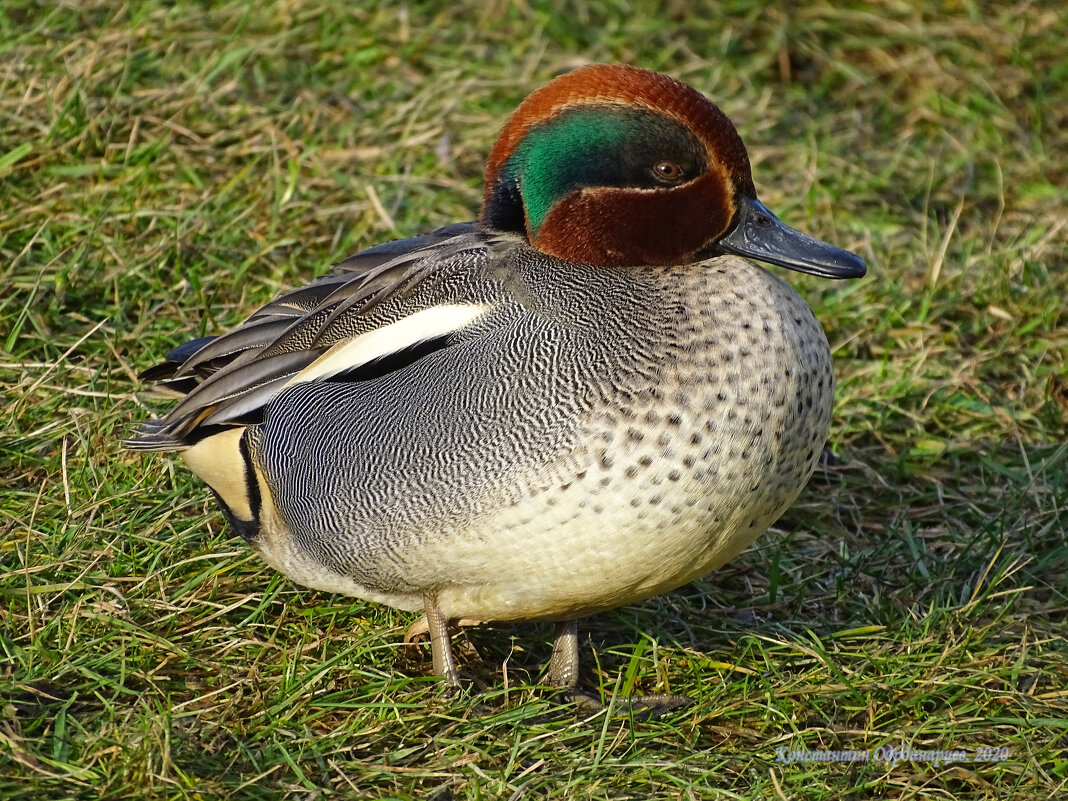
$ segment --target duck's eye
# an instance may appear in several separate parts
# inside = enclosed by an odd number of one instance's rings
[[[664,160],[655,164],[653,171],[656,177],[663,182],[674,183],[682,178],[682,171],[679,165],[672,161]]]

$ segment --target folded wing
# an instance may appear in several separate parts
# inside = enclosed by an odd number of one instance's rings
[[[496,241],[471,223],[448,226],[431,234],[382,244],[361,252],[335,265],[332,271],[304,287],[285,294],[255,312],[247,320],[223,336],[194,339],[170,352],[164,362],[145,371],[142,376],[184,396],[165,417],[143,423],[126,445],[132,449],[151,451],[180,450],[228,427],[256,422],[265,406],[287,386],[297,382],[335,379],[362,370],[379,374],[412,361],[424,353],[447,344],[448,337],[488,313],[493,304],[475,299],[443,299],[426,286],[491,259]]]

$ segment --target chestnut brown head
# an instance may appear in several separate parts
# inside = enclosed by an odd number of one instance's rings
[[[726,115],[698,91],[670,77],[629,66],[592,65],[564,75],[531,94],[510,117],[490,154],[480,222],[486,227],[524,233],[533,247],[554,257],[603,267],[684,264],[729,252],[833,277],[853,277],[864,274],[860,258],[787,228],[757,201],[748,156],[738,133]],[[760,232],[776,232],[770,239]]]

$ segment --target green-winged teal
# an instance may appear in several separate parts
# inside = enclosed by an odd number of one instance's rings
[[[558,78],[529,96],[507,122],[489,157],[481,217],[418,237],[379,245],[348,258],[311,284],[283,295],[222,336],[190,341],[145,375],[185,395],[165,417],[145,423],[128,445],[138,450],[175,451],[212,488],[232,525],[267,562],[300,584],[425,613],[435,670],[453,684],[459,679],[448,636],[449,620],[558,622],[548,681],[569,688],[577,679],[576,619],[671,590],[711,571],[739,552],[786,511],[813,472],[828,432],[835,386],[828,343],[812,311],[791,287],[746,257],[829,278],[854,278],[866,272],[861,258],[786,227],[757,200],[746,149],[729,119],[699,92],[669,77],[627,66],[589,66]]]

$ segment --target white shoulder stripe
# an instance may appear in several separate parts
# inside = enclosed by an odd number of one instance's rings
[[[390,324],[338,343],[309,365],[291,377],[284,386],[326,378],[360,366],[428,340],[461,330],[489,311],[491,306],[487,304],[455,304],[451,305],[437,305],[415,313]]]

